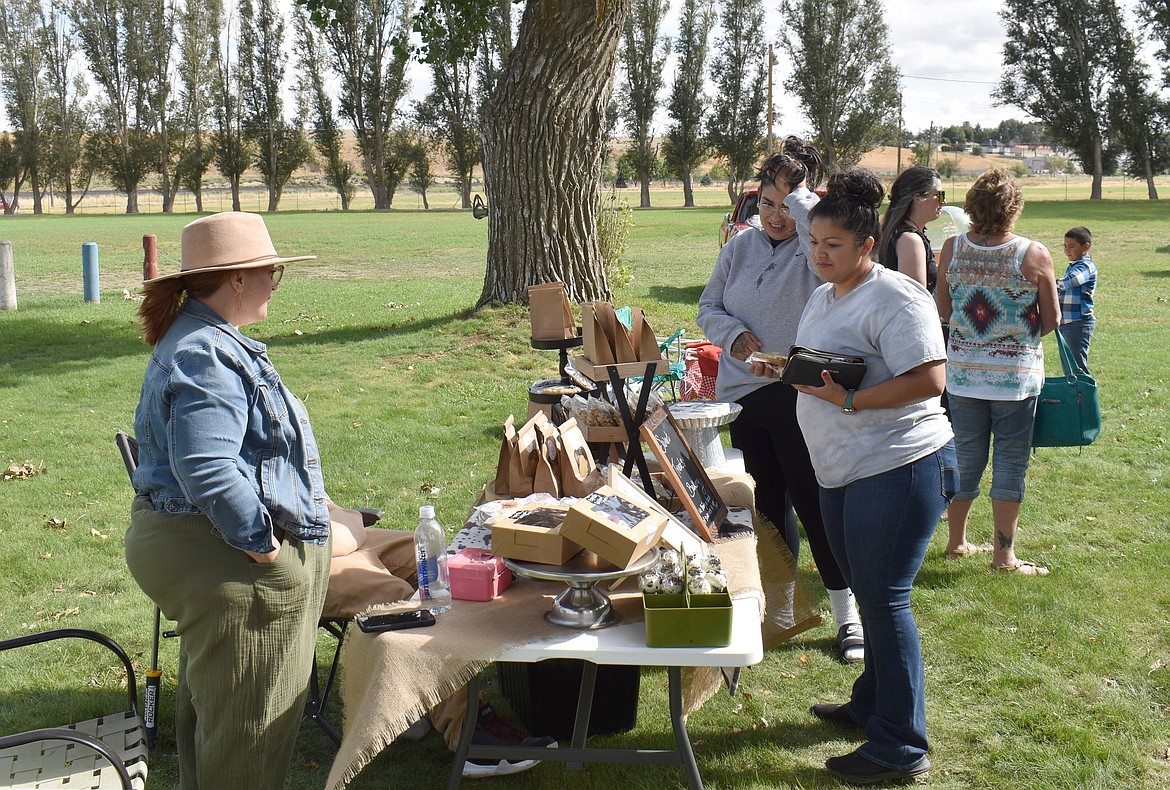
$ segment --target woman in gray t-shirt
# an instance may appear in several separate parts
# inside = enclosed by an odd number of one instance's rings
[[[920,640],[910,606],[910,591],[934,530],[958,483],[952,431],[938,400],[944,386],[946,354],[936,312],[925,288],[905,275],[882,267],[871,258],[878,231],[878,211],[884,189],[871,172],[853,169],[832,176],[826,197],[810,212],[810,254],[819,276],[827,282],[811,296],[798,327],[797,344],[835,353],[863,357],[868,368],[857,390],[846,390],[823,371],[821,387],[798,386],[797,414],[819,483],[822,516],[833,553],[857,599],[867,637],[865,669],[853,687],[849,703],[813,705],[812,713],[820,719],[865,730],[866,742],[853,753],[828,759],[825,766],[838,777],[857,784],[913,777],[928,770],[923,671]]]

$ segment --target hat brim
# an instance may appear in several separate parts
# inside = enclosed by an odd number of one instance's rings
[[[160,276],[143,281],[144,284],[179,278],[190,275],[263,267],[307,260],[315,260],[318,256],[313,255],[263,258],[258,260],[242,263],[218,266],[209,266],[186,270]]]

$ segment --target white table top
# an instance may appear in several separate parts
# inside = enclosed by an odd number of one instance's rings
[[[742,667],[754,665],[762,660],[763,654],[759,603],[753,596],[733,600],[732,643],[725,647],[653,648],[646,646],[645,622],[624,623],[597,630],[564,630],[564,636],[512,648],[496,659],[503,661],[533,662],[555,658],[581,659],[605,665]]]

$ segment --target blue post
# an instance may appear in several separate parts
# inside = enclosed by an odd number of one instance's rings
[[[100,303],[100,280],[98,246],[96,242],[87,242],[82,245],[84,302]]]

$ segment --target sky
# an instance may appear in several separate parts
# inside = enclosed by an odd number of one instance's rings
[[[883,0],[893,61],[902,74],[904,126],[915,133],[933,124],[943,127],[967,121],[987,127],[1009,118],[1027,119],[1025,113],[1012,106],[995,106],[990,95],[999,80],[1004,31],[1000,15],[1003,0]],[[796,99],[785,92],[782,86],[792,67],[781,47],[777,47],[779,62],[773,74],[776,113],[775,130],[779,136],[790,134],[810,136],[811,131]],[[412,85],[411,99],[423,98],[430,87],[430,68],[413,63],[409,72]],[[776,9],[779,0],[766,0],[765,44],[780,43],[778,32],[782,21]],[[664,26],[664,34],[675,36],[681,0],[671,0],[671,12]],[[673,60],[668,60],[664,72],[665,87],[659,97],[664,105],[673,76]],[[666,124],[665,111],[661,111],[655,125],[663,130]],[[1119,0],[1122,6],[1131,12],[1137,0]],[[0,129],[9,128],[0,106]],[[286,11],[293,0],[280,0]]]

